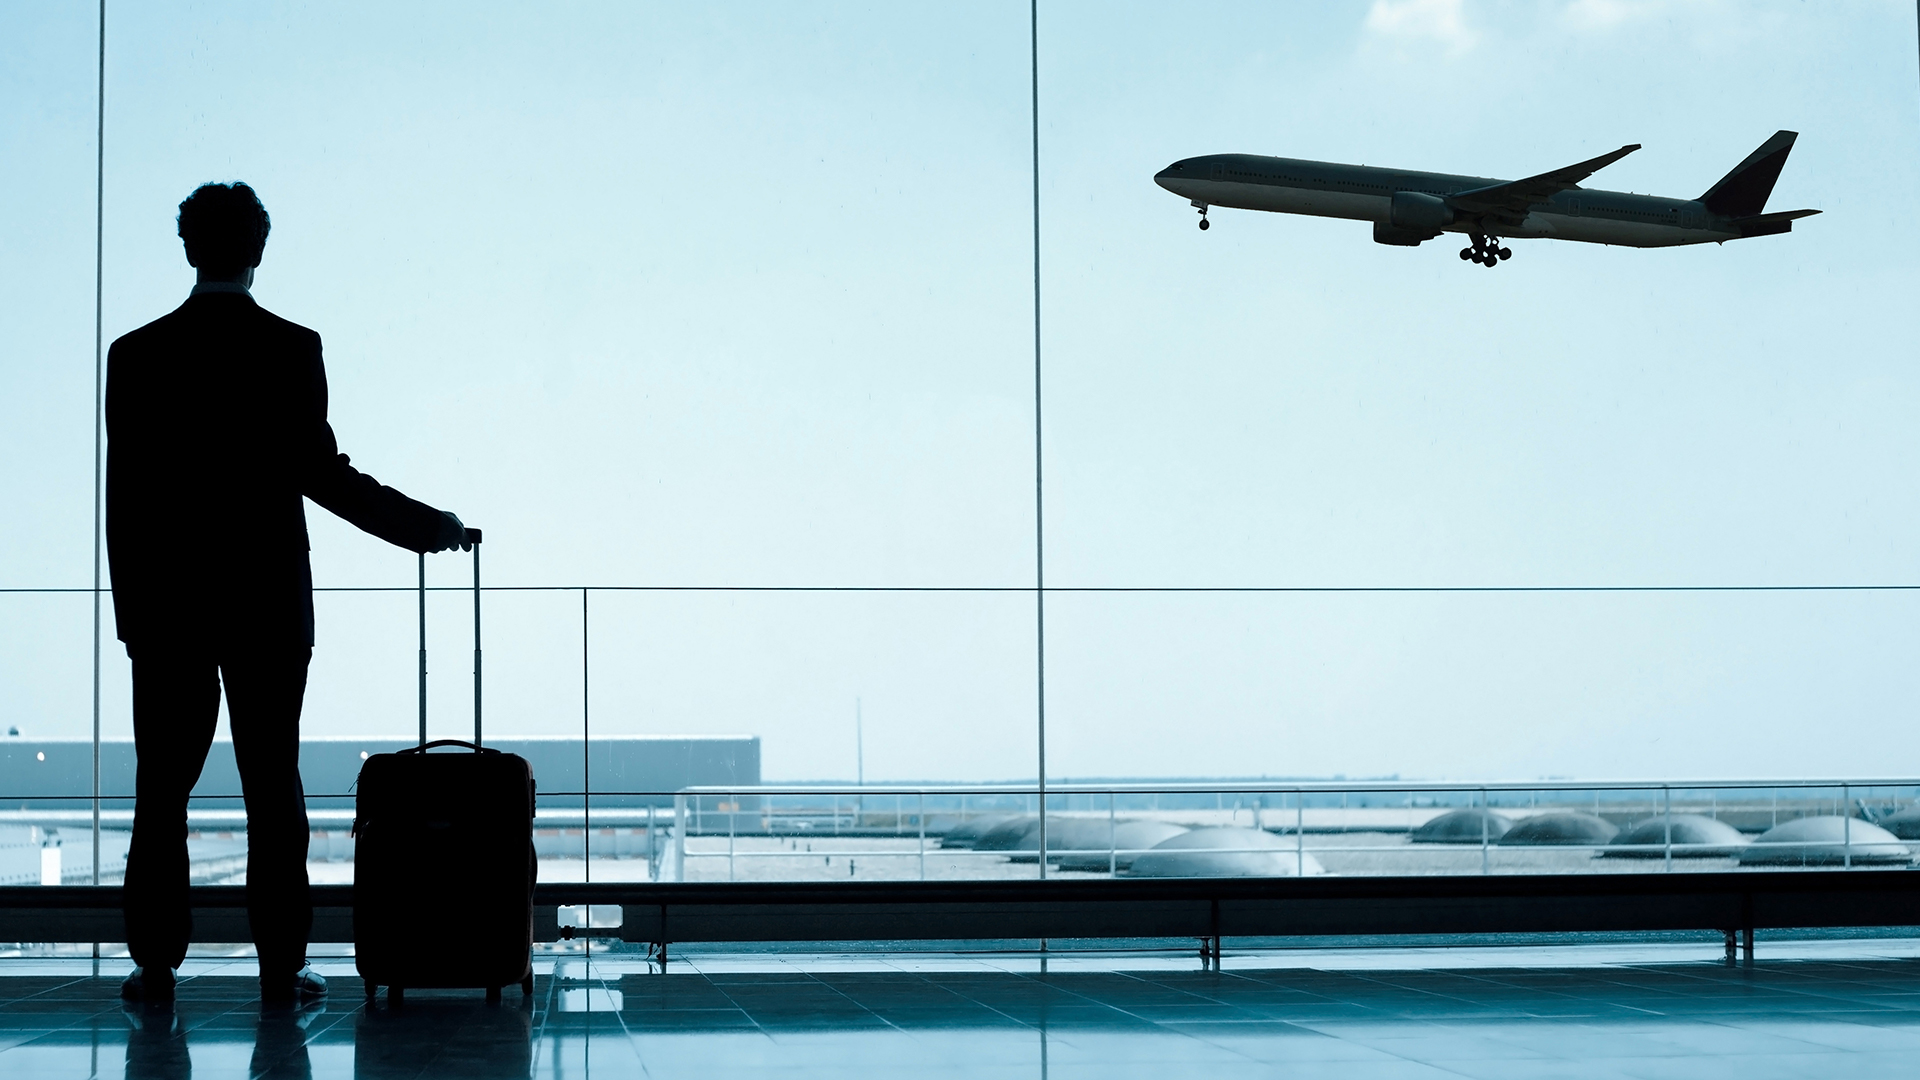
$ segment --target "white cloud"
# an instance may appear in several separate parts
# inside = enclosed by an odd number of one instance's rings
[[[1573,28],[1580,30],[1609,30],[1627,22],[1647,16],[1668,5],[1659,0],[1572,0],[1563,11],[1563,20]]]
[[[1464,52],[1473,46],[1476,36],[1467,26],[1463,17],[1464,0],[1375,0],[1368,12],[1364,25],[1368,32],[1388,37],[1438,42],[1453,52]]]

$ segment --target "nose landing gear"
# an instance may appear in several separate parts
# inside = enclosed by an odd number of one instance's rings
[[[1198,209],[1200,217],[1198,227],[1203,231],[1208,230],[1210,226],[1207,216],[1209,205],[1193,199],[1190,204]]]
[[[1472,247],[1462,248],[1459,253],[1460,260],[1474,262],[1490,268],[1505,260],[1510,259],[1512,255],[1511,248],[1500,246],[1498,237],[1490,237],[1480,234],[1472,234]]]

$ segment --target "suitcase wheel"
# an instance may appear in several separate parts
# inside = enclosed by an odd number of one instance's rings
[[[496,986],[486,988],[485,1000],[487,1004],[497,1004],[501,1001],[502,993],[501,987]]]

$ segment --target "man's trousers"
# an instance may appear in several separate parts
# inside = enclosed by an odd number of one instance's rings
[[[141,644],[132,647],[133,720],[137,760],[135,817],[125,879],[124,908],[131,957],[140,966],[179,967],[191,936],[187,811],[188,797],[201,773],[215,733],[223,682],[247,820],[247,906],[263,978],[289,975],[303,964],[312,917],[306,867],[309,830],[299,769],[299,722],[311,651],[309,646],[224,649]]]

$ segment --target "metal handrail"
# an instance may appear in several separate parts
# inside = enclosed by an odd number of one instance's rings
[[[1314,781],[1310,780],[1141,782],[1123,783],[1047,783],[1049,796],[1070,794],[1323,793],[1529,791],[1661,791],[1920,787],[1920,777],[1871,778],[1839,777],[1835,778],[1633,780],[1629,779],[1506,781]],[[836,795],[854,796],[935,794],[950,795],[1038,794],[1038,785],[999,784],[977,785],[800,785],[691,786],[671,792],[593,790],[592,795],[640,796],[685,794],[690,796],[747,795],[772,796]]]
[[[1072,795],[1181,794],[1249,794],[1434,793],[1540,791],[1689,791],[1920,788],[1920,777],[1842,777],[1834,778],[1801,778],[1638,780],[1625,779],[1509,781],[1204,781],[1104,783],[1048,783],[1048,797]],[[1031,784],[932,784],[802,785],[704,785],[670,789],[593,788],[589,790],[542,788],[541,797],[649,797],[750,795],[767,797],[953,795],[1038,795],[1039,787]],[[52,801],[91,801],[91,794],[0,794],[0,804],[25,799]],[[353,798],[353,792],[308,792],[307,799]],[[192,799],[240,800],[241,793],[193,794]],[[133,794],[102,793],[102,800],[132,800]]]

